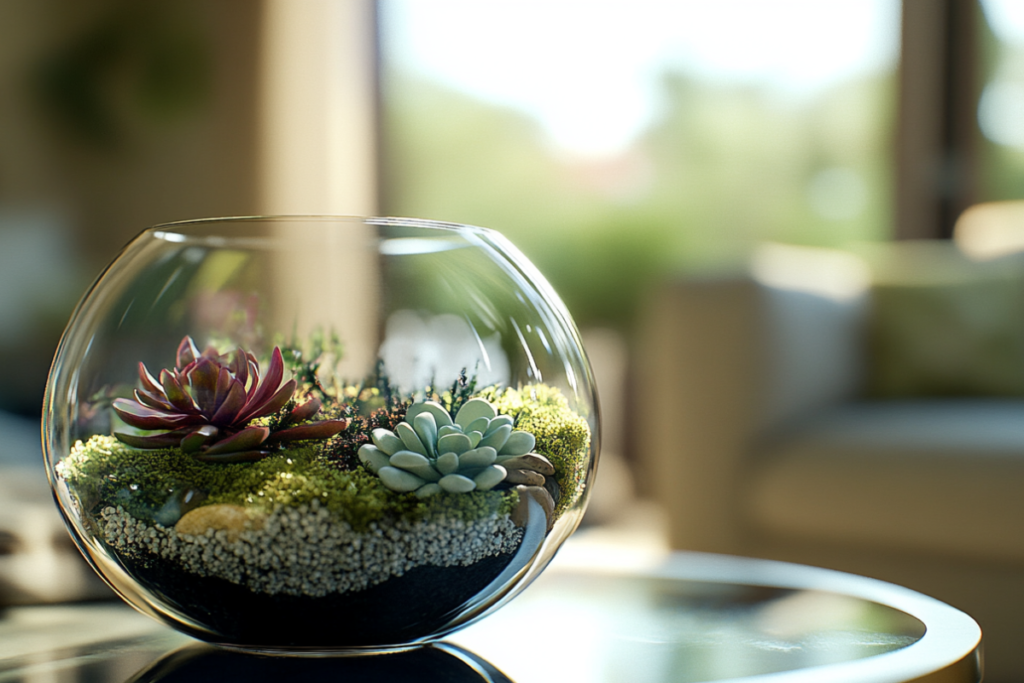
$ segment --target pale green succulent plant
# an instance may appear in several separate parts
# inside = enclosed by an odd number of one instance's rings
[[[548,460],[531,452],[536,442],[532,433],[513,429],[513,418],[507,415],[499,415],[493,405],[486,400],[475,398],[466,402],[453,418],[443,406],[431,400],[413,404],[393,432],[384,428],[375,429],[372,434],[373,443],[362,446],[358,453],[361,463],[378,476],[386,487],[397,492],[415,492],[417,496],[424,497],[442,492],[461,493],[490,490],[505,480],[510,470],[532,470],[542,477],[555,471]]]

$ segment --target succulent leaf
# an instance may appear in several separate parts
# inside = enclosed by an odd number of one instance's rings
[[[460,468],[483,467],[493,464],[496,459],[497,453],[495,448],[485,446],[462,453],[459,457]]]
[[[388,488],[398,492],[410,492],[414,491],[427,483],[427,482],[414,474],[401,469],[389,466],[385,466],[380,469],[377,474]]]
[[[219,411],[224,402],[227,398],[233,387],[237,384],[227,367],[220,367],[215,388],[214,406],[213,410]],[[243,397],[244,395],[244,386],[243,388]]]
[[[258,362],[251,356],[249,356],[246,363],[248,369],[248,373],[251,378],[251,381],[247,389],[247,393],[252,386],[253,388],[260,383],[260,375]]]
[[[403,421],[398,423],[393,430],[376,428],[371,436],[374,445],[364,445],[358,452],[360,460],[366,468],[379,476],[386,487],[397,492],[415,492],[418,497],[425,497],[442,492],[465,493],[475,490],[490,490],[506,479],[510,470],[500,462],[499,453],[507,446],[511,452],[505,455],[504,460],[515,460],[520,469],[531,470],[529,480],[544,482],[545,476],[537,469],[554,470],[544,457],[529,452],[537,441],[531,433],[513,430],[513,419],[506,415],[498,415],[492,404],[476,397],[465,402],[453,420],[440,404],[428,401],[409,406]]]
[[[413,420],[413,428],[417,435],[428,451],[427,455],[433,458],[437,458],[436,445],[438,439],[437,434],[437,426],[433,415],[429,412],[424,412],[415,416]]]
[[[167,400],[176,410],[184,412],[196,412],[196,408],[192,399],[185,391],[175,374],[167,370],[162,370],[160,374],[160,391],[167,399]]]
[[[161,434],[145,436],[123,433],[115,433],[115,437],[121,442],[133,447],[145,449],[168,448],[178,447],[183,437],[187,436],[192,431],[191,427],[186,429],[176,430]]]
[[[513,426],[514,422],[510,415],[499,415],[491,421],[485,430],[481,430],[484,434],[485,437],[489,436],[499,429],[504,425]]]
[[[490,465],[473,478],[477,490],[489,490],[503,481],[506,477],[507,472],[504,468],[498,465]]]
[[[393,466],[408,470],[418,467],[429,466],[430,462],[425,456],[409,451],[400,451],[389,457],[389,463]]]
[[[139,403],[158,410],[165,410],[163,411],[173,410],[174,408],[170,403],[162,400],[144,391],[138,390],[134,390],[134,396]]]
[[[118,398],[113,401],[112,406],[116,413],[126,424],[139,429],[169,429],[196,423],[198,416],[186,414],[172,414],[146,406],[128,399]]]
[[[401,451],[389,457],[389,465],[413,473],[428,482],[436,482],[442,477],[433,466],[431,460],[419,454],[408,451]]]
[[[219,374],[219,369],[215,363],[208,358],[202,356],[195,364],[191,371],[187,373],[188,381],[192,391],[192,398],[199,410],[205,414],[211,414],[217,409],[215,405],[217,381]]]
[[[493,406],[484,399],[474,398],[466,402],[460,409],[455,418],[455,423],[465,430],[472,422],[478,418],[484,417],[490,420],[496,417],[496,412]]]
[[[492,431],[489,435],[485,434],[483,438],[479,443],[480,446],[492,447],[496,450],[500,450],[511,435],[512,431],[512,427],[506,424],[501,426],[496,430]]]
[[[488,428],[488,426],[494,422],[494,420],[488,420],[485,416],[474,420],[465,427],[463,431],[468,434],[469,432],[476,431],[480,432],[482,434],[486,432]]]
[[[451,474],[457,472],[460,464],[458,454],[450,452],[439,456],[436,462],[437,470],[443,475]]]
[[[219,441],[205,450],[204,454],[213,455],[252,450],[264,442],[270,434],[269,428],[263,427],[248,427],[231,436]]]
[[[459,427],[455,425],[446,425],[439,428],[438,433],[438,438],[452,434],[464,434],[463,430]]]
[[[242,385],[244,389],[248,381],[249,355],[240,347],[236,349],[234,358],[232,362],[232,372],[234,376]]]
[[[195,362],[200,355],[198,350],[190,336],[186,336],[179,345],[176,356],[176,368],[183,368]]]
[[[451,493],[468,493],[476,488],[476,483],[468,477],[458,474],[449,474],[441,478],[438,482],[439,486],[444,490]]]
[[[186,435],[180,442],[180,448],[187,453],[194,453],[199,452],[202,447],[214,439],[218,434],[218,429],[212,425],[206,425]]]
[[[254,380],[247,407],[261,407],[269,401],[281,382],[283,375],[283,359],[279,347],[274,347],[267,373],[258,386]],[[258,379],[259,375],[258,370],[253,375]],[[250,366],[259,368],[254,362]]]
[[[159,448],[178,447],[202,460],[214,462],[234,462],[258,459],[270,454],[265,445],[288,441],[331,438],[345,428],[347,420],[328,420],[309,422],[321,409],[320,400],[312,399],[296,407],[273,427],[250,426],[252,420],[278,413],[293,399],[298,384],[294,378],[282,383],[284,369],[283,358],[279,348],[274,347],[266,375],[262,380],[259,365],[254,355],[239,348],[229,357],[220,355],[211,345],[200,354],[193,340],[186,336],[177,347],[175,368],[162,370],[157,381],[143,363],[139,363],[140,389],[135,391],[135,399],[115,399],[113,409],[126,424],[140,430],[166,430],[161,434],[142,435],[114,433],[123,442],[137,448]]]
[[[413,427],[406,422],[401,422],[396,427],[395,433],[400,438],[406,449],[419,453],[424,456],[427,455],[427,451]]]
[[[304,424],[272,432],[267,441],[273,444],[282,441],[296,441],[316,439],[325,439],[335,435],[345,429],[347,422],[343,420],[326,420]]]
[[[408,410],[406,416],[407,421],[412,422],[415,417],[423,413],[429,413],[434,417],[435,423],[439,429],[453,424],[453,420],[445,408],[438,403],[433,401],[426,401],[412,405]]]
[[[245,392],[242,386],[239,382],[232,380],[232,382],[226,396],[210,419],[213,424],[233,424],[245,403]]]
[[[473,448],[470,438],[464,434],[460,433],[454,434],[447,434],[437,439],[437,450],[442,454],[450,452],[457,454],[463,453]]]
[[[405,448],[405,446],[401,439],[389,430],[381,428],[376,428],[371,434],[371,438],[376,447],[386,454],[391,455]]]
[[[375,446],[370,444],[365,444],[358,450],[358,456],[361,462],[376,475],[382,467],[390,466],[389,459],[387,455]]]
[[[415,491],[415,495],[420,498],[425,498],[442,492],[443,490],[438,483],[426,483]]]
[[[160,384],[151,374],[143,363],[139,362],[138,366],[139,370],[140,381],[144,390],[152,395],[157,395],[163,393],[163,388]]]
[[[272,414],[282,409],[292,397],[297,385],[294,379],[287,382],[269,399],[262,403],[256,402],[254,398],[247,403],[242,415],[240,419],[249,420],[254,419]]]
[[[290,424],[303,421],[309,419],[318,413],[322,405],[319,399],[313,398],[297,406],[292,410],[284,420],[283,424]]]
[[[516,431],[511,433],[505,443],[499,450],[499,454],[504,455],[524,455],[530,453],[536,444],[536,438],[530,433],[523,431]]]

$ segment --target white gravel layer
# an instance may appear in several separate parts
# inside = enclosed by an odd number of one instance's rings
[[[140,560],[161,558],[197,575],[222,578],[259,593],[317,596],[363,590],[419,566],[467,566],[491,556],[516,551],[524,532],[506,516],[493,516],[469,522],[457,519],[440,518],[414,522],[372,523],[366,532],[356,533],[349,524],[336,520],[315,501],[309,506],[282,508],[268,516],[262,529],[242,531],[235,541],[229,541],[227,532],[208,530],[205,535],[185,535],[158,524],[148,524],[127,514],[121,507],[107,507],[100,513],[104,539],[118,552]]]

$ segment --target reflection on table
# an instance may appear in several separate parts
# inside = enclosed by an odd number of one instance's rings
[[[918,641],[924,634],[924,625],[914,617],[885,605],[831,592],[653,578],[567,574],[552,574],[528,602],[512,603],[491,621],[485,620],[452,639],[505,665],[505,672],[517,680],[620,681],[634,683],[710,681],[844,663],[898,650]],[[527,647],[515,658],[514,649],[540,641],[544,647]]]
[[[609,568],[615,562],[573,555],[571,549],[521,597],[473,626],[451,635],[444,644],[395,655],[361,658],[277,658],[231,652],[200,644],[116,603],[9,608],[0,620],[0,681],[203,681],[317,680],[516,681],[520,683],[587,681],[614,683],[685,683],[728,680],[773,673],[782,674],[784,681],[979,681],[980,630],[967,616],[943,604],[907,590],[862,578],[800,566],[698,554],[674,554],[643,568]]]

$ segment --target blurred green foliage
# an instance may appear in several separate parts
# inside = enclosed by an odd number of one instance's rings
[[[166,3],[155,0],[115,0],[82,29],[77,31],[42,57],[31,75],[30,82],[33,97],[40,113],[72,139],[99,149],[114,147],[122,142],[134,120],[161,121],[175,118],[197,107],[209,97],[212,64],[210,40],[199,28],[194,0],[188,2]]]
[[[671,71],[661,78],[661,115],[629,149],[613,160],[568,159],[549,146],[538,124],[519,112],[492,105],[411,75],[384,70],[383,81],[383,208],[385,213],[481,225],[501,231],[519,247],[551,281],[581,325],[609,325],[628,332],[644,295],[661,279],[673,274],[736,264],[760,239],[826,246],[889,236],[893,160],[889,145],[894,125],[894,74],[887,74],[844,83],[812,97],[785,96],[763,89],[700,82]],[[839,168],[859,182],[856,212],[817,212],[808,194],[821,173]],[[829,201],[827,185],[818,203]]]

